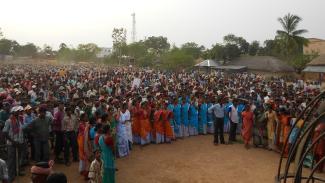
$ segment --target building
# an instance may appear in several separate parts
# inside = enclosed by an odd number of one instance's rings
[[[325,54],[325,40],[314,38],[309,38],[309,43],[307,47],[304,47],[304,53],[307,54],[313,52],[311,51],[318,52],[318,54]]]
[[[307,80],[317,80],[321,82],[325,82],[325,54],[322,54],[316,58],[309,63],[307,64],[306,68],[302,71],[304,76],[304,79]]]
[[[97,58],[103,58],[107,56],[111,55],[112,51],[112,48],[106,48],[102,47],[101,49],[100,47],[100,50],[96,55]]]
[[[244,66],[248,71],[261,74],[272,74],[270,75],[276,74],[287,75],[294,74],[295,72],[294,68],[287,63],[275,57],[269,56],[249,56],[245,55],[237,58],[231,61],[226,65],[239,66]]]

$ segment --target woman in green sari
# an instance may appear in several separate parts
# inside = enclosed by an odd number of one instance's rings
[[[115,151],[114,144],[114,140],[111,134],[110,127],[109,125],[105,125],[103,129],[104,135],[102,135],[99,139],[99,144],[101,151],[102,155],[103,167],[103,183],[115,183],[115,170],[114,149]]]

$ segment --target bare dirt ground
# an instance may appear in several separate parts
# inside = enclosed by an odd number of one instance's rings
[[[171,144],[149,145],[142,148],[135,146],[130,156],[122,159],[118,159],[116,163],[119,170],[117,173],[117,183],[269,183],[273,183],[279,159],[279,154],[262,149],[253,148],[246,150],[243,146],[243,144],[223,145],[214,146],[212,143],[213,136],[207,135],[187,138],[183,140],[178,140]],[[69,182],[74,183],[85,182],[78,173],[78,163],[74,163],[69,167],[62,165],[56,164],[53,170],[64,172],[67,176]],[[29,175],[19,178],[19,182],[25,183],[30,181]]]

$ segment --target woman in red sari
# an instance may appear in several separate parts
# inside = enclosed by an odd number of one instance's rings
[[[252,135],[253,126],[254,116],[253,111],[252,113],[250,105],[246,105],[245,107],[245,111],[243,112],[242,113],[243,124],[242,125],[242,135],[244,142],[246,150],[247,149],[249,148],[249,143],[251,139]]]
[[[87,118],[86,113],[82,113],[80,116],[80,121],[78,131],[78,135],[77,139],[79,151],[79,160],[80,158],[79,166],[79,170],[80,174],[84,176],[84,177],[86,180],[88,176],[88,172],[90,161],[90,156],[92,151],[91,148],[91,142],[89,136],[89,130],[90,126],[88,121]]]
[[[140,134],[141,140],[140,138],[141,144],[141,145],[145,145],[150,143],[151,141],[151,132],[150,117],[150,113],[151,109],[148,106],[147,102],[145,101],[141,103],[141,107],[138,112],[139,117],[140,129]]]

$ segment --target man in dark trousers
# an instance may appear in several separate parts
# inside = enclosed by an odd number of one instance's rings
[[[219,141],[219,139],[221,144],[225,144],[224,137],[224,106],[222,102],[222,100],[219,96],[219,98],[217,98],[217,102],[208,109],[208,112],[213,114],[215,118],[214,125],[215,130],[214,131],[214,144],[217,145],[218,145]]]

